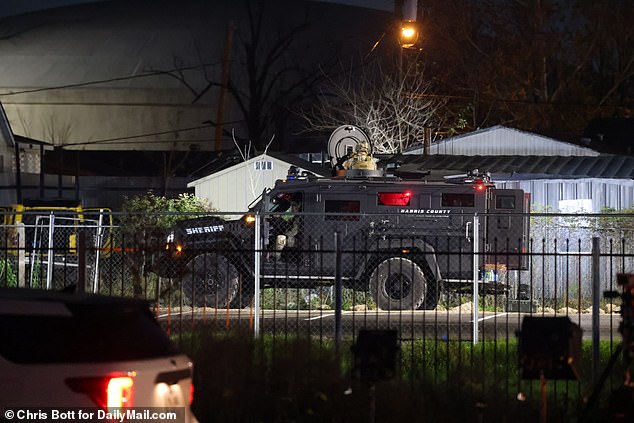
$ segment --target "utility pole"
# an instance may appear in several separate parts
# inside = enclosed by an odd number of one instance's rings
[[[418,0],[406,0],[403,2],[402,11],[403,21],[417,21],[417,16]]]
[[[227,31],[226,40],[224,50],[221,77],[220,93],[219,93],[217,113],[215,133],[215,141],[214,150],[218,153],[221,149],[221,143],[223,127],[225,100],[226,94],[228,87],[230,71],[231,52],[232,46],[233,33],[235,30],[235,25],[230,21]]]

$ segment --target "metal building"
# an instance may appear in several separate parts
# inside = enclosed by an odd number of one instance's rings
[[[571,213],[584,212],[598,213],[607,208],[621,210],[634,207],[634,157],[602,154],[588,148],[501,126],[490,128],[451,138],[432,144],[428,155],[422,155],[422,147],[410,150],[403,156],[401,170],[414,172],[429,171],[438,178],[467,172],[475,168],[491,172],[492,178],[499,187],[520,188],[531,194],[531,202],[534,210]]]

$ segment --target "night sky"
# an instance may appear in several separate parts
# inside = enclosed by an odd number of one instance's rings
[[[86,3],[104,0],[0,0],[0,17],[9,16],[45,9],[75,4]],[[355,5],[382,10],[394,10],[394,0],[316,0],[344,4]]]
[[[10,16],[50,8],[60,7],[60,6],[76,4],[91,2],[96,0],[0,0],[0,16]]]

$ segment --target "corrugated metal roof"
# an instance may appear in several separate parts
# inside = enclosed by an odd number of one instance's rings
[[[566,156],[599,156],[599,152],[586,147],[550,138],[540,135],[503,126],[499,125],[450,138],[433,143],[430,147],[429,154],[458,155],[470,155],[474,154],[484,156],[503,155],[536,155],[543,156],[547,155]],[[405,154],[422,154],[422,147],[418,146],[407,150]]]
[[[587,178],[634,179],[634,157],[613,155],[587,156],[485,156],[441,155],[403,155],[398,158],[401,164],[397,171],[401,174],[419,174],[424,171],[430,170],[433,175],[444,175],[454,173],[461,173],[476,169],[483,171],[488,171],[498,179],[552,179]]]

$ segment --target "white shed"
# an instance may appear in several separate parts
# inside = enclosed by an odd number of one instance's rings
[[[248,206],[267,188],[272,188],[277,180],[286,179],[290,166],[296,166],[301,171],[311,172],[318,176],[324,176],[328,171],[323,168],[316,168],[310,163],[296,157],[273,154],[262,154],[258,156],[202,178],[193,181],[188,184],[188,188],[194,188],[196,196],[208,200],[214,209],[225,212],[244,212],[248,210]]]

